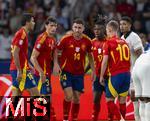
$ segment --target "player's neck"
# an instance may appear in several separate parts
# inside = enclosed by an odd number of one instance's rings
[[[96,39],[99,40],[105,40],[106,36],[100,37],[101,36],[97,36]]]
[[[24,29],[26,33],[29,33],[29,31],[27,27],[25,26],[23,26],[23,30]]]
[[[127,38],[131,32],[131,30],[129,31],[123,33],[123,34],[125,38]]]
[[[47,30],[46,32],[48,36],[49,37],[53,37],[52,33],[51,35]]]
[[[77,35],[73,34],[73,38],[74,36],[75,40],[79,40],[82,39],[82,33],[81,35]]]

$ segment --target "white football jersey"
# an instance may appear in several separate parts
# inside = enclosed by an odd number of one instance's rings
[[[141,48],[142,48],[142,49],[144,53],[144,50],[141,39],[140,38],[135,32],[130,32],[128,36],[125,38],[123,34],[121,38],[125,40],[128,44],[130,49],[131,55],[131,71],[133,67],[135,62],[138,57],[136,56],[135,51]]]

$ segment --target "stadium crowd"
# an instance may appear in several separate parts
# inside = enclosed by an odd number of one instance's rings
[[[148,0],[27,0],[29,1],[23,0],[0,0],[0,50],[1,54],[0,55],[0,59],[1,61],[10,59],[10,46],[12,38],[12,37],[21,25],[21,16],[23,12],[32,12],[35,16],[35,20],[36,24],[35,26],[35,30],[32,34],[32,40],[30,43],[29,50],[31,51],[32,49],[38,34],[41,32],[44,20],[50,15],[55,16],[57,21],[59,24],[57,31],[57,35],[56,36],[58,41],[66,31],[70,29],[71,21],[76,17],[82,17],[86,22],[86,28],[84,32],[86,34],[93,39],[94,35],[92,31],[93,23],[93,16],[97,15],[98,13],[106,15],[110,19],[114,18],[114,19],[118,20],[122,17],[120,16],[126,15],[131,17],[133,21],[133,31],[134,31],[139,34],[141,38],[144,42],[143,43],[146,41],[150,42],[150,1]]]
[[[102,92],[105,91],[108,111],[108,120],[113,121],[115,115],[118,120],[126,119],[126,97],[129,93],[134,106],[135,121],[145,121],[149,121],[150,117],[149,118],[150,101],[149,92],[146,90],[144,94],[140,90],[144,90],[149,78],[141,79],[140,78],[142,74],[140,72],[139,82],[144,80],[145,84],[144,86],[135,82],[139,75],[134,66],[135,60],[147,54],[144,58],[149,57],[149,51],[144,51],[150,48],[150,0],[27,0],[1,0],[0,3],[0,53],[0,62],[9,62],[11,57],[10,72],[12,79],[12,96],[14,96],[13,102],[16,106],[18,98],[22,95],[22,90],[26,89],[29,91],[31,96],[48,96],[48,101],[50,104],[50,109],[48,115],[52,121],[56,121],[56,115],[52,105],[51,94],[51,85],[50,80],[52,71],[57,74],[60,73],[60,80],[65,96],[63,102],[63,120],[68,121],[70,110],[71,112],[71,121],[77,121],[80,108],[80,96],[84,91],[85,58],[88,58],[90,67],[92,71],[91,76],[93,82],[94,100],[92,118],[93,121],[97,121],[100,110],[100,101]],[[119,100],[119,109],[114,101],[117,96]],[[30,116],[26,116],[27,120],[33,118]],[[71,34],[65,34],[68,30]],[[131,71],[135,72],[130,75]],[[144,116],[141,114],[145,111]],[[13,118],[11,113],[10,119]],[[106,24],[106,20],[110,21]],[[137,87],[141,85],[141,89]],[[103,86],[105,90],[101,90]],[[38,116],[36,120],[40,120]]]

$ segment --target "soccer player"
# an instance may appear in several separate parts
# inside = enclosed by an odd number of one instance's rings
[[[103,18],[98,17],[98,18],[95,23],[94,26],[94,31],[95,37],[92,41],[92,53],[94,58],[95,70],[93,77],[94,77],[93,85],[94,97],[94,103],[93,108],[92,119],[93,121],[97,121],[98,120],[98,116],[100,111],[100,102],[102,94],[104,90],[104,86],[99,83],[100,72],[102,59],[103,59],[103,49],[102,49],[104,44],[106,40],[106,34],[105,19]]]
[[[128,44],[130,49],[131,57],[131,69],[130,69],[132,72],[132,66],[133,68],[136,59],[142,54],[144,49],[143,48],[142,42],[140,38],[135,32],[131,31],[132,21],[129,17],[125,16],[121,18],[120,23],[120,29],[123,34],[121,38],[124,39],[125,39],[125,40]],[[134,85],[133,84],[132,78],[131,77],[130,88],[130,92],[131,100],[133,101],[134,107],[134,112],[135,120],[138,121],[140,120],[139,113],[139,108],[138,99],[136,98],[135,97]]]
[[[142,106],[140,102],[140,115],[141,121],[150,121],[150,91],[149,87],[150,83],[149,78],[150,80],[150,62],[149,64],[150,56],[150,50],[148,50],[145,52],[140,56],[139,57],[136,61],[133,67],[132,73],[133,83],[134,81],[135,93],[135,97],[139,98],[141,100],[142,104]]]
[[[40,94],[43,95],[52,97],[51,96],[51,85],[50,81],[52,70],[52,66],[51,64],[53,60],[54,64],[54,67],[57,67],[55,66],[60,67],[58,66],[57,66],[56,49],[55,50],[56,43],[56,39],[55,41],[54,34],[56,33],[57,25],[56,19],[52,17],[50,17],[46,20],[45,25],[45,31],[41,34],[38,37],[35,44],[31,57],[31,62],[33,63],[35,70],[34,76],[38,86],[39,91],[40,89]],[[50,102],[50,111],[51,117],[50,117],[52,121],[56,120],[56,116],[54,112],[54,110]],[[51,100],[50,101],[51,103]]]
[[[26,89],[29,91],[31,96],[39,96],[39,91],[38,91],[36,83],[30,71],[30,68],[28,62],[28,33],[33,30],[35,24],[34,19],[34,17],[29,13],[24,13],[22,17],[22,26],[16,33],[12,41],[11,47],[12,57],[10,67],[10,71],[12,78],[12,96],[14,96],[14,100],[15,106],[16,107],[18,97],[16,96],[21,96],[23,90]]]
[[[103,50],[103,58],[100,76],[100,81],[103,85],[104,81],[104,74],[106,70],[107,66],[108,68],[109,74],[109,78],[105,83],[106,98],[108,110],[108,115],[109,121],[113,121],[114,115],[120,121],[122,116],[125,120],[126,108],[126,96],[128,95],[128,91],[130,84],[130,53],[129,48],[125,40],[119,38],[118,35],[119,25],[117,21],[112,20],[108,22],[108,23],[106,26],[107,40],[104,45]],[[117,96],[119,100],[119,101],[120,111],[117,106],[114,102],[114,100]]]
[[[65,98],[63,102],[63,111],[64,121],[68,121],[69,111],[70,113],[71,101],[72,103],[71,116],[71,120],[73,121],[77,121],[80,105],[80,96],[84,91],[84,81],[83,83],[84,78],[84,74],[85,58],[86,54],[88,54],[89,61],[92,69],[94,72],[94,65],[91,53],[91,48],[92,46],[91,41],[87,36],[83,34],[84,28],[84,23],[82,19],[78,18],[73,21],[72,29],[73,33],[69,35],[65,35],[61,40],[57,47],[58,49],[61,53],[61,62],[60,64],[62,72],[61,71],[60,79],[62,87],[64,91]]]

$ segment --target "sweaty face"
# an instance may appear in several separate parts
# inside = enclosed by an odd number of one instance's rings
[[[49,24],[45,26],[46,28],[46,32],[47,30],[48,34],[53,35],[56,33],[57,28],[57,24],[53,22],[50,22]]]
[[[126,33],[126,32],[130,31],[131,26],[130,23],[126,22],[128,21],[121,20],[120,23],[120,29],[122,33]]]
[[[85,25],[81,24],[74,23],[72,27],[73,32],[75,36],[79,36],[83,33],[84,29],[84,26]]]
[[[105,34],[105,27],[102,25],[95,25],[94,28],[94,33],[96,38],[104,38]]]

